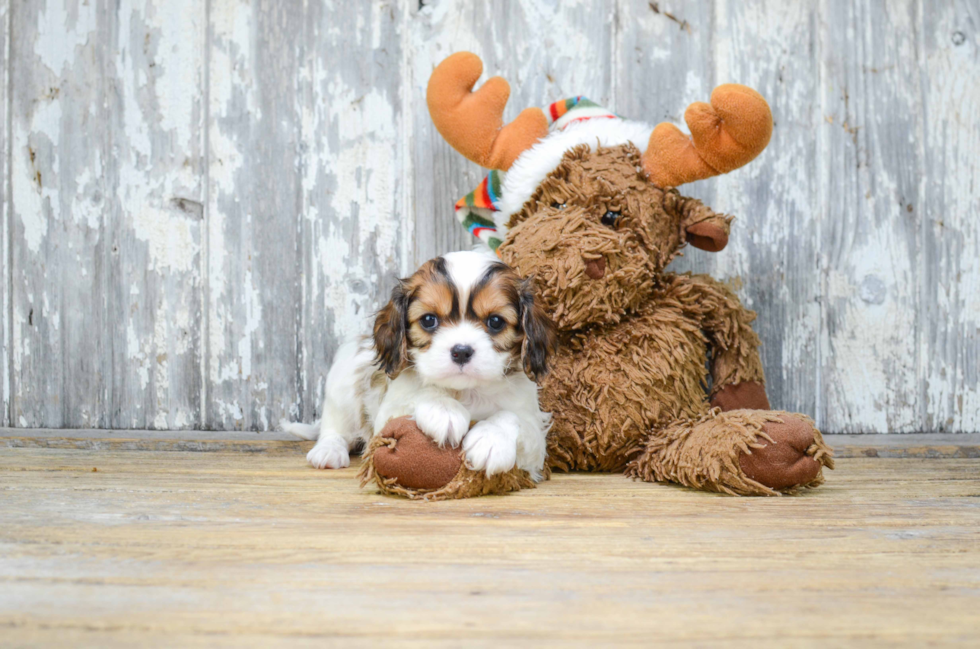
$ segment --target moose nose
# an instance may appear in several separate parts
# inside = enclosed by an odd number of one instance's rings
[[[467,345],[458,344],[451,348],[451,355],[453,362],[461,366],[466,365],[472,357],[474,353],[473,348]]]
[[[596,259],[585,259],[585,272],[587,276],[594,280],[600,279],[604,276],[606,268],[606,262],[605,258],[600,256]]]

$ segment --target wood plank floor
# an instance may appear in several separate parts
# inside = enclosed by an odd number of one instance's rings
[[[797,498],[741,499],[633,482],[617,475],[560,475],[536,489],[508,496],[429,504],[387,498],[357,487],[354,468],[336,472],[313,471],[303,464],[303,443],[291,453],[191,452],[0,447],[0,645],[288,646],[473,646],[650,644],[656,642],[766,646],[865,644],[977,644],[980,640],[980,460],[843,458],[825,487]]]

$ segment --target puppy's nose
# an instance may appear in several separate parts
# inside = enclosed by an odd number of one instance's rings
[[[585,262],[585,272],[587,276],[594,280],[600,279],[604,276],[606,268],[606,262],[605,258],[600,256],[598,259],[587,259]]]
[[[451,350],[451,355],[453,362],[461,366],[466,365],[472,357],[474,353],[473,348],[467,345],[457,344]]]

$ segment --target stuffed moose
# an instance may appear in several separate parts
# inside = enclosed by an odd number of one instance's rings
[[[457,217],[522,276],[534,277],[540,295],[559,332],[560,349],[540,388],[541,408],[553,415],[547,459],[552,470],[619,471],[643,480],[673,482],[699,489],[742,495],[779,495],[823,483],[822,467],[833,468],[830,450],[811,420],[803,415],[771,410],[765,391],[758,338],[751,328],[755,313],[744,308],[730,289],[708,276],[665,272],[665,268],[686,244],[714,253],[726,247],[731,219],[674,190],[675,186],[729,172],[748,163],[767,146],[773,128],[769,106],[756,91],[736,84],[716,87],[709,103],[693,103],[685,112],[690,138],[670,123],[651,127],[622,119],[582,97],[556,102],[546,110],[526,109],[507,126],[501,120],[510,91],[506,81],[496,76],[472,93],[484,66],[474,53],[456,53],[441,63],[430,78],[427,98],[432,119],[445,140],[467,158],[492,170],[480,187],[457,204]],[[491,479],[467,470],[457,449],[437,449],[408,420],[395,422],[370,448],[364,475],[386,491],[412,497],[461,497],[519,489],[532,483],[516,472]]]

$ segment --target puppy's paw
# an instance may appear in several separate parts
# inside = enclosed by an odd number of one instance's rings
[[[491,419],[477,423],[468,433],[463,440],[463,447],[468,468],[478,471],[483,470],[489,476],[508,471],[515,466],[517,458],[517,443],[519,422],[516,416],[510,415],[499,415]]]
[[[440,446],[457,447],[469,428],[470,414],[466,408],[452,398],[425,401],[417,405],[414,414],[414,419],[419,429],[431,438]]]
[[[312,467],[319,469],[336,469],[345,468],[350,465],[349,453],[346,442],[338,435],[321,436],[321,437],[307,455],[307,460]]]

